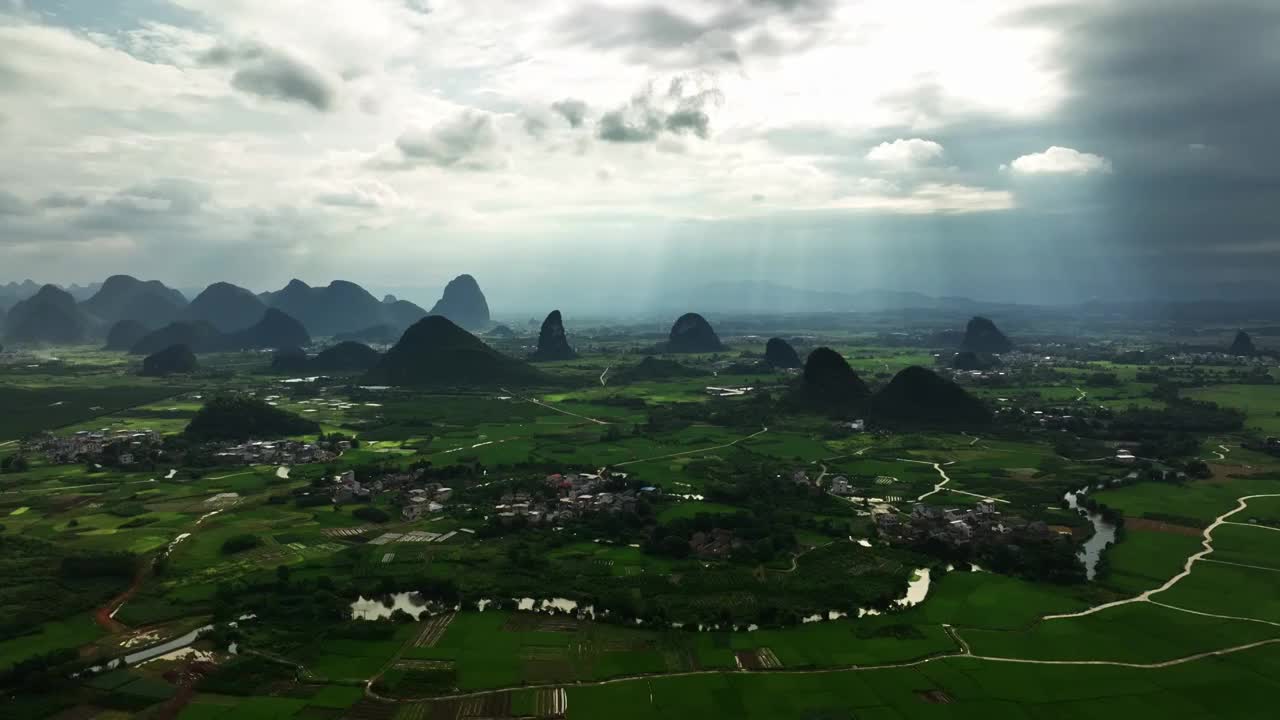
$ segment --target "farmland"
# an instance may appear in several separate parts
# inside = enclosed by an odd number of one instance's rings
[[[1220,383],[1183,392],[1246,413],[1241,430],[1216,430],[1132,464],[1112,458],[1118,447],[1140,447],[1070,422],[1075,414],[1106,419],[1176,403],[1126,364],[1100,361],[1055,369],[1026,367],[994,387],[961,377],[966,387],[1001,411],[1001,422],[985,427],[889,427],[857,432],[790,399],[794,375],[757,371],[711,380],[726,360],[711,354],[679,358],[703,376],[611,383],[605,369],[635,364],[624,346],[544,366],[559,385],[542,388],[366,388],[342,378],[301,382],[265,371],[260,355],[210,355],[207,372],[168,383],[139,378],[118,354],[66,348],[53,361],[0,369],[8,417],[0,457],[24,459],[0,475],[0,534],[8,582],[0,600],[12,623],[0,639],[0,673],[100,664],[206,626],[213,628],[189,646],[78,681],[38,674],[61,691],[12,698],[15,717],[108,711],[122,717],[405,718],[488,716],[927,717],[945,710],[961,716],[1056,717],[1124,713],[1145,717],[1254,716],[1265,706],[1280,665],[1280,564],[1280,461],[1245,447],[1267,423],[1266,395]],[[902,544],[883,536],[878,517],[993,509],[1073,548],[1095,530],[1062,496],[1081,488],[1121,526],[1092,579],[1048,575],[1038,564],[928,543]],[[221,463],[191,452],[182,432],[212,396],[237,392],[320,424],[296,443],[347,443],[324,461],[287,465],[269,460]],[[22,448],[40,430],[58,435],[156,432],[163,439],[155,455],[134,463],[58,462]],[[936,364],[930,347],[891,347],[845,334],[827,339],[875,386],[910,364]],[[431,513],[405,514],[407,491],[389,489],[399,476],[451,490]],[[593,512],[559,488],[595,476],[612,479],[574,495],[629,498],[614,510]],[[379,492],[340,495],[334,483],[347,472]],[[1212,551],[1186,567],[1212,525]],[[711,386],[753,387],[748,394],[717,397]],[[559,519],[539,523],[535,506]]]

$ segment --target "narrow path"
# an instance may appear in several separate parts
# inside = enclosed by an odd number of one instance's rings
[[[1251,622],[1268,625],[1280,628],[1280,622],[1276,622],[1258,618],[1210,613],[1172,605],[1154,600],[1150,600],[1150,604],[1185,613],[1206,617],[1237,621]]]
[[[698,453],[708,452],[734,446],[740,443],[754,438],[768,432],[768,428],[766,427],[752,434],[721,445],[711,447],[685,451],[654,457],[632,460],[614,464],[613,467],[620,467],[628,465],[665,459]]]
[[[991,502],[1007,504],[1011,504],[1010,501],[1000,498],[993,497],[971,492],[950,488],[945,488],[946,491],[951,493],[964,495],[977,498]]]
[[[960,649],[914,660],[873,665],[848,665],[819,668],[774,668],[753,670],[737,669],[707,669],[668,673],[625,675],[602,680],[526,684],[482,690],[413,698],[391,698],[379,695],[372,688],[372,679],[366,687],[366,694],[374,699],[395,703],[412,703],[430,701],[465,700],[509,691],[573,687],[598,687],[642,680],[725,675],[808,675],[831,674],[914,668],[935,662],[955,660],[1055,666],[1103,666],[1139,669],[1160,669],[1186,664],[1213,657],[1219,657],[1279,643],[1279,637],[1211,651],[1207,651],[1160,662],[1144,663],[1101,660],[1041,660],[975,655],[970,652],[968,646],[961,638],[949,632],[950,636],[957,641]]]
[[[607,376],[613,365],[611,364],[605,368],[599,376],[599,380],[602,387],[607,387]]]
[[[1213,523],[1203,531],[1202,550],[1188,557],[1182,570],[1159,587],[1142,593],[1136,597],[1105,603],[1079,612],[1044,616],[1043,620],[1049,620],[1081,617],[1093,614],[1106,609],[1139,602],[1151,602],[1151,596],[1167,591],[1189,575],[1194,564],[1214,552],[1212,534],[1215,529],[1228,522],[1228,518],[1246,509],[1251,499],[1280,497],[1280,494],[1261,494],[1240,497],[1237,501],[1237,506],[1216,518]]]
[[[1242,527],[1247,527],[1275,531],[1280,531],[1280,527],[1276,527],[1265,525],[1249,523],[1233,522],[1225,522],[1224,524]]]
[[[157,479],[151,478],[151,479],[131,481],[95,483],[80,485],[42,488],[30,488],[0,492],[0,494],[24,494],[48,492],[52,492],[99,487],[112,487],[135,484],[156,483]]]
[[[1274,572],[1280,572],[1280,568],[1262,566],[1218,560],[1210,558],[1203,558],[1202,562],[1212,563],[1259,570]]]
[[[940,492],[950,483],[951,479],[943,469],[943,465],[935,462],[898,458],[897,461],[911,463],[931,465],[939,474],[942,479],[941,482],[937,483],[932,490],[919,496],[916,500],[916,502],[924,501],[924,499]],[[945,465],[951,465],[955,461],[950,461]]]
[[[535,398],[521,396],[505,388],[499,388],[503,393],[519,399],[545,408],[553,411],[601,425],[609,425],[609,422],[567,411]]]
[[[114,618],[121,607],[139,591],[150,571],[153,563],[146,561],[140,564],[132,579],[128,588],[120,594],[114,597],[102,606],[94,610],[92,615],[96,624],[109,634],[122,633],[129,627]]]

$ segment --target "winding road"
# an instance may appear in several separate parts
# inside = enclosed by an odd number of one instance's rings
[[[1249,500],[1264,498],[1278,498],[1280,494],[1259,494],[1239,497],[1235,508],[1219,516],[1203,531],[1202,550],[1188,557],[1182,570],[1159,587],[1144,592],[1134,597],[1106,603],[1079,612],[1044,616],[1045,621],[1087,616],[1111,608],[1141,602],[1152,602],[1152,596],[1169,590],[1190,574],[1195,563],[1205,558],[1214,551],[1212,534],[1215,529],[1224,524],[1244,525],[1240,523],[1229,523],[1228,518],[1247,509]],[[1217,617],[1209,614],[1192,611],[1161,603],[1156,603],[1167,608]],[[1253,619],[1255,621],[1280,626],[1269,621]],[[1251,618],[1228,618],[1232,619],[1249,619]],[[1251,525],[1245,525],[1249,527],[1258,527]]]

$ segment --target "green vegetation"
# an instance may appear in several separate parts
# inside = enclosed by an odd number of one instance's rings
[[[1280,495],[1280,462],[1255,433],[1270,413],[1248,367],[1183,368],[1121,362],[1108,343],[1055,340],[1052,362],[1005,355],[997,372],[951,373],[952,350],[920,334],[903,337],[792,326],[771,328],[807,350],[825,345],[862,386],[853,402],[805,403],[805,378],[760,363],[767,334],[731,335],[713,352],[645,356],[662,337],[632,329],[573,332],[579,356],[527,368],[528,332],[479,339],[437,320],[427,323],[363,379],[281,377],[265,353],[203,355],[200,372],[167,385],[139,376],[120,354],[69,347],[54,361],[0,367],[0,401],[15,401],[0,447],[0,669],[14,717],[110,711],[113,717],[153,717],[172,700],[179,718],[397,717],[550,715],[567,697],[569,717],[905,717],[1256,716],[1270,707],[1255,699],[1280,672],[1280,584],[1280,498],[1258,498],[1213,531],[1213,551],[1164,592],[1089,613],[1098,604],[1134,599],[1178,576],[1208,527],[1247,495]],[[986,504],[1010,541],[949,542],[944,527],[915,543],[896,542],[877,520],[888,513],[908,523],[917,501],[951,519]],[[163,439],[125,464],[117,451],[61,459],[27,436],[147,430]],[[1088,486],[1087,499],[1123,525],[1087,583],[1074,552],[1093,530],[1087,518],[1063,506],[1063,493]],[[212,623],[217,627],[191,646],[200,656],[165,658],[76,679],[81,669]],[[324,449],[313,462],[222,455],[228,441],[294,438]],[[1175,663],[1157,668],[1030,662]],[[463,700],[431,700],[455,692],[481,693]],[[336,480],[351,470],[360,487]]]

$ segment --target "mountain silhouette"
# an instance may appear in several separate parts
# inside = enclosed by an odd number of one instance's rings
[[[796,386],[795,396],[803,406],[828,412],[854,413],[863,409],[870,394],[868,386],[856,373],[841,354],[828,347],[820,347],[813,350],[807,357],[802,374]]]
[[[174,321],[188,304],[186,298],[178,291],[170,288],[158,281],[142,281],[128,275],[113,275],[105,280],[94,295],[80,303],[81,309],[105,325],[112,325],[123,320],[135,321],[149,328],[157,328]]]
[[[982,401],[970,394],[957,384],[925,368],[912,366],[899,372],[889,383],[873,396],[871,403],[872,418],[879,422],[899,423],[932,426],[967,426],[984,425],[991,421],[991,413]]]
[[[792,345],[784,339],[779,337],[775,337],[767,340],[765,351],[765,362],[776,368],[798,368],[803,366],[798,354]]]
[[[490,312],[484,295],[474,277],[468,274],[463,274],[453,279],[446,285],[441,298],[431,309],[430,315],[446,317],[455,324],[467,330],[481,329],[490,322]]]
[[[85,341],[89,331],[89,320],[69,293],[53,285],[44,285],[33,295],[17,303],[10,308],[5,318],[4,337],[9,343],[79,344]]]
[[[1240,330],[1236,335],[1228,350],[1229,354],[1240,356],[1250,356],[1256,354],[1257,350],[1250,336],[1247,332]]]
[[[397,300],[381,301],[356,283],[335,279],[325,287],[312,287],[296,278],[279,291],[264,294],[263,298],[267,305],[281,310],[301,321],[312,336],[334,336],[380,325],[388,325],[402,329],[426,315],[426,311],[410,302]]]
[[[963,351],[998,354],[1010,352],[1013,348],[1013,344],[996,326],[992,320],[979,316],[975,316],[968,323],[960,348]]]
[[[546,318],[541,327],[536,351],[531,355],[530,359],[536,361],[550,361],[574,359],[578,356],[568,342],[560,310],[553,310]]]
[[[198,366],[197,358],[188,345],[176,344],[147,356],[143,361],[140,374],[144,376],[157,377],[162,377],[174,374],[188,374],[194,372]]]
[[[209,286],[196,297],[181,313],[180,320],[187,322],[207,322],[221,332],[227,333],[244,329],[258,322],[263,316],[266,306],[260,298],[246,289],[224,282],[217,282]]]
[[[372,384],[403,385],[486,385],[545,381],[546,377],[527,363],[501,354],[443,316],[431,315],[419,321],[405,331],[399,342],[389,350],[366,376],[366,381]]]
[[[679,353],[698,353],[717,352],[726,349],[712,327],[704,317],[696,313],[686,313],[676,320],[671,329],[666,347],[666,352]]]

